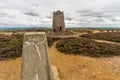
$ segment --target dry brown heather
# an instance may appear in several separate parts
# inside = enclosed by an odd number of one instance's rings
[[[120,45],[110,44],[97,42],[93,40],[84,38],[63,38],[65,39],[61,39],[57,44],[56,47],[59,51],[64,52],[67,54],[73,54],[84,55],[96,57],[105,56],[120,55]]]
[[[79,36],[81,37],[93,39],[104,40],[116,42],[120,42],[120,32],[107,32],[105,33],[100,33],[90,34],[86,34]]]
[[[22,51],[22,47],[23,35],[17,34],[6,35],[5,33],[5,35],[1,34],[0,35],[0,60],[8,58],[13,58],[21,56]]]

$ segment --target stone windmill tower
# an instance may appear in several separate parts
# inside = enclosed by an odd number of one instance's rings
[[[52,28],[54,32],[64,32],[65,30],[65,24],[64,17],[64,13],[58,10],[59,11],[54,12],[53,17],[53,23]]]

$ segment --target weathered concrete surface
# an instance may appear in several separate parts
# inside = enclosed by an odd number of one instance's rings
[[[47,43],[46,36],[44,32],[29,32],[31,33],[26,33],[24,36],[23,50],[22,61],[22,69],[21,76],[21,80],[52,80],[51,77],[50,67],[48,57],[47,47]]]

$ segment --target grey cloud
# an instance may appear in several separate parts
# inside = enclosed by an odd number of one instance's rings
[[[79,11],[80,16],[89,17],[95,17],[100,18],[104,17],[108,18],[112,16],[108,15],[104,12],[97,12],[90,10],[85,10],[83,11]]]
[[[24,12],[25,15],[33,16],[36,17],[41,16],[37,13],[31,12]]]
[[[98,22],[105,22],[104,19],[96,19],[93,21]]]
[[[6,18],[4,17],[8,18],[12,18],[12,19],[16,18],[16,16],[7,14],[8,13],[0,13],[0,18]]]
[[[90,10],[77,10],[76,13],[89,13],[93,11]]]
[[[33,3],[32,6],[38,8],[40,6],[37,4]]]
[[[45,16],[45,18],[52,19],[52,16]]]
[[[76,19],[76,21],[88,23],[90,22],[92,21],[90,21],[86,19],[87,20],[83,19]]]
[[[112,16],[105,15],[101,13],[93,13],[89,14],[91,13],[86,14],[88,13],[81,15],[82,16],[96,17],[99,18],[106,17],[110,17]]]
[[[70,21],[74,19],[74,17],[65,17],[66,20]]]
[[[4,17],[9,15],[5,13],[0,13],[0,17]]]
[[[120,22],[120,19],[111,18],[110,20],[113,22]]]
[[[40,20],[39,23],[41,25],[50,25],[51,24],[49,20],[48,21],[44,20]]]
[[[45,24],[45,23],[48,24],[50,22],[43,20],[41,20],[40,23]]]

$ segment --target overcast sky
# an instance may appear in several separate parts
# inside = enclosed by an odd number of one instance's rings
[[[53,11],[60,10],[64,12],[66,25],[67,27],[72,26],[80,27],[85,26],[100,26],[104,27],[104,26],[108,27],[111,26],[116,27],[120,27],[120,0],[0,0],[0,25],[6,25],[10,26],[15,25],[19,25],[21,26],[25,25],[30,26],[28,25],[39,26],[52,26],[52,17]]]

